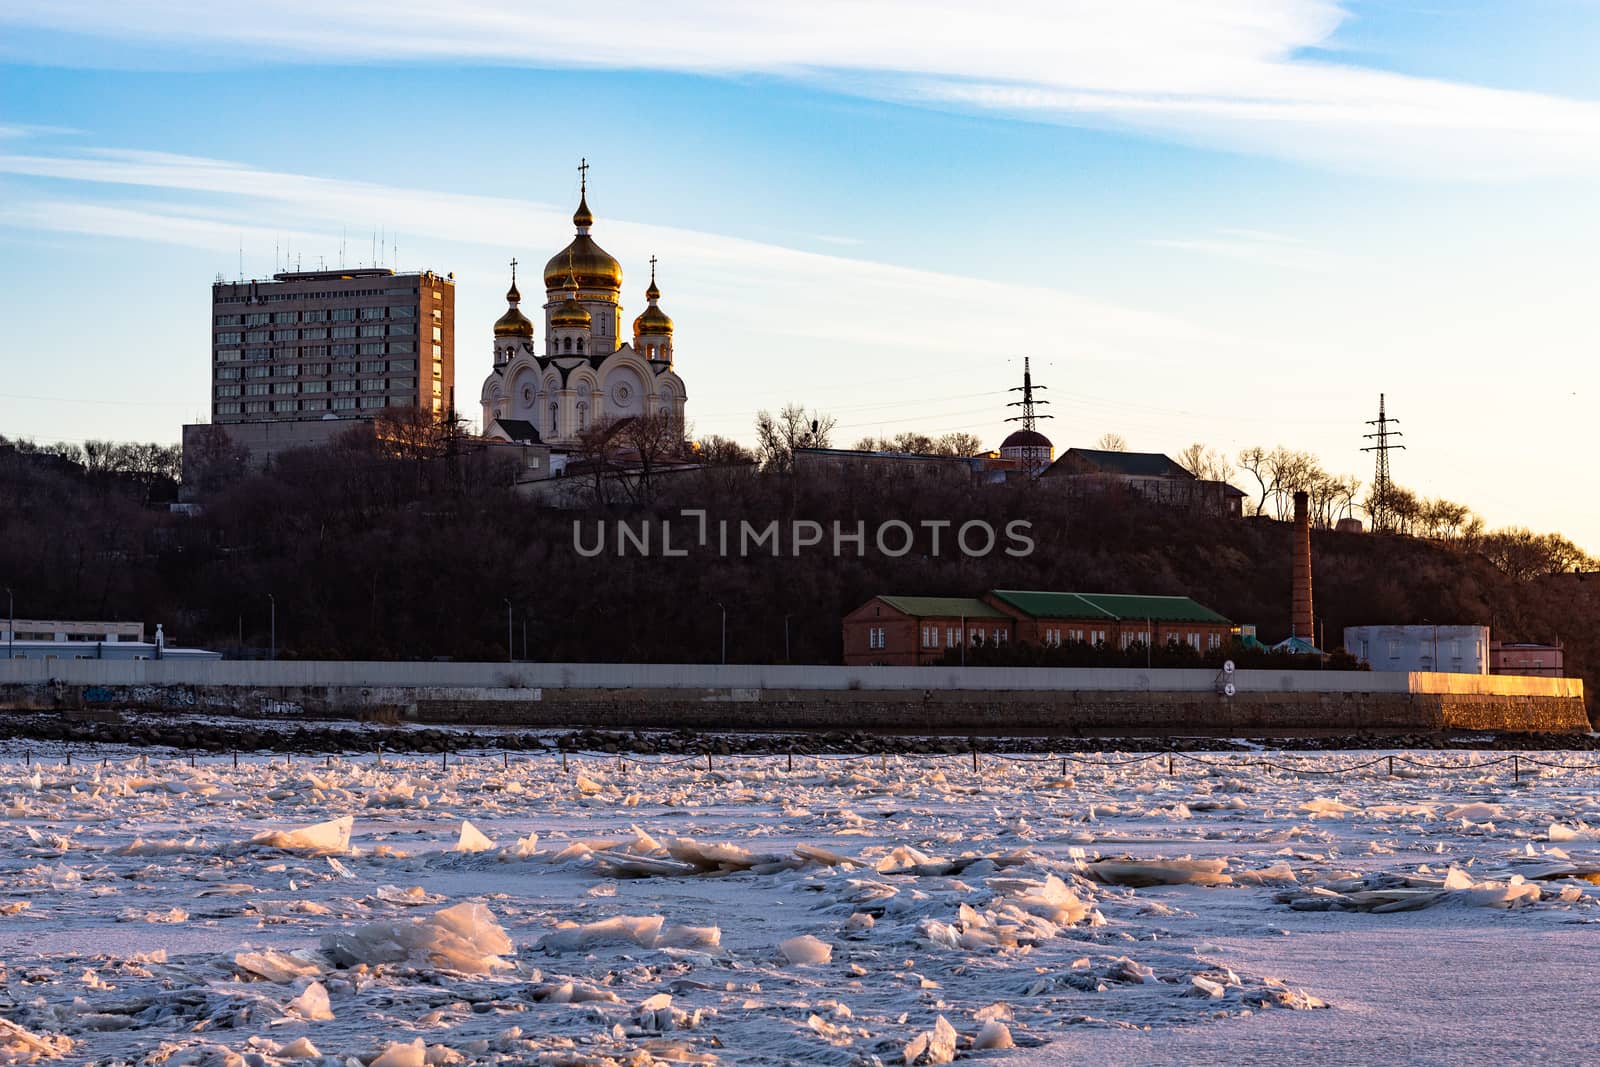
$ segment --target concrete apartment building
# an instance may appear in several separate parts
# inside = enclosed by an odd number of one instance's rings
[[[360,420],[371,420],[384,408],[403,407],[442,412],[451,402],[454,385],[455,296],[453,278],[428,271],[399,274],[388,268],[281,272],[268,279],[213,284],[211,335],[212,387],[211,424],[225,429],[233,443],[248,449],[258,465],[283,450],[326,444]],[[208,426],[184,426],[186,455]]]

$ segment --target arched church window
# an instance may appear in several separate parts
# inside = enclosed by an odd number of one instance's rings
[[[577,350],[581,353],[584,349],[584,340],[580,337],[577,341]]]
[[[656,352],[656,346],[650,343],[647,347],[647,354],[649,358],[654,359]]]
[[[565,339],[565,351],[571,352],[573,348],[573,339],[569,337]]]
[[[558,431],[558,417],[559,407],[557,403],[551,402],[549,409],[549,419],[548,428],[553,437]]]

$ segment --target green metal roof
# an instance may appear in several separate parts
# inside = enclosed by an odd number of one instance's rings
[[[1091,473],[1137,477],[1154,477],[1192,480],[1195,476],[1165,454],[1069,448],[1053,465],[1055,472],[1068,474]]]
[[[1229,623],[1228,619],[1187,597],[1006,590],[993,590],[992,595],[1026,615],[1037,618],[1136,620]]]
[[[877,598],[897,610],[914,617],[971,617],[994,618],[1007,616],[989,604],[977,598],[919,596],[894,596],[884,595]]]

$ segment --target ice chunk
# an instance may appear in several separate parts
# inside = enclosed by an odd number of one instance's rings
[[[280,1047],[274,1054],[275,1058],[288,1060],[311,1059],[320,1058],[322,1054],[312,1042],[306,1037],[301,1037]]]
[[[984,1021],[973,1043],[973,1049],[1010,1049],[1015,1047],[1008,1025],[996,1019]]]
[[[657,947],[670,948],[714,948],[720,946],[721,930],[717,926],[700,926],[674,925],[663,929],[657,941]]]
[[[1547,837],[1550,842],[1588,841],[1600,840],[1600,829],[1588,826],[1581,821],[1577,821],[1573,827],[1557,823],[1550,824]]]
[[[539,838],[536,831],[522,838],[517,838],[513,844],[501,851],[502,858],[509,859],[528,859],[537,855]]]
[[[474,853],[490,850],[494,848],[494,842],[481,832],[469,820],[463,820],[459,833],[458,841],[453,850],[457,852]]]
[[[55,1059],[66,1055],[72,1051],[74,1044],[71,1038],[64,1035],[54,1035],[42,1036],[31,1032],[0,1016],[0,1064],[29,1064],[44,1059]]]
[[[313,980],[301,993],[286,1005],[288,1010],[297,1014],[302,1018],[309,1021],[325,1021],[334,1019],[334,1014],[331,1010],[329,996],[324,986],[319,982]]]
[[[244,973],[256,975],[270,982],[287,983],[300,976],[319,975],[323,968],[315,963],[295,955],[268,949],[264,950],[238,953],[233,960],[234,966]]]
[[[955,1061],[957,1033],[944,1016],[939,1015],[933,1030],[920,1034],[904,1047],[904,1063],[909,1064],[946,1064]]]
[[[353,823],[353,816],[347,815],[326,822],[290,830],[266,831],[252,838],[251,843],[280,849],[310,852],[316,854],[343,854],[349,852],[349,844]]]
[[[1280,861],[1267,867],[1255,870],[1239,872],[1233,876],[1237,882],[1244,884],[1265,885],[1294,885],[1299,883],[1296,875],[1286,862]]]
[[[556,953],[581,950],[595,943],[611,941],[626,941],[648,948],[657,945],[664,920],[662,916],[617,916],[612,918],[591,923],[560,928],[541,939],[538,947],[543,950]]]
[[[1304,802],[1299,805],[1299,810],[1310,813],[1314,816],[1333,817],[1339,817],[1356,812],[1357,808],[1329,798],[1316,798]]]
[[[1134,860],[1130,859],[1103,859],[1086,865],[1084,871],[1090,877],[1098,881],[1138,888],[1156,885],[1196,884],[1209,886],[1231,884],[1233,879],[1225,873],[1226,861],[1222,859],[1198,859],[1184,858],[1164,860]]]
[[[373,923],[356,929],[328,934],[322,939],[322,948],[339,966],[374,965],[406,961],[425,962],[441,968],[468,974],[484,974],[510,966],[499,957],[512,951],[513,944],[488,908],[477,902],[461,902],[422,919]]]
[[[392,1043],[367,1067],[426,1067],[427,1059],[427,1052],[423,1038],[418,1038],[408,1043]]]
[[[1084,920],[1090,912],[1091,905],[1079,897],[1054,874],[1049,874],[1044,883],[1023,883],[1020,891],[1007,891],[1006,898],[1027,912],[1058,924],[1075,924]],[[990,882],[992,887],[1003,880],[996,879]]]
[[[831,946],[812,935],[803,935],[782,941],[777,947],[789,964],[796,966],[823,964],[831,961]]]
[[[1457,806],[1447,809],[1443,813],[1446,818],[1453,820],[1459,819],[1471,822],[1483,822],[1501,817],[1502,805],[1480,802],[1475,802]]]

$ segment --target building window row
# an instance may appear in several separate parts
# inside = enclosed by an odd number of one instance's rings
[[[886,632],[884,627],[871,627],[868,632],[869,642],[869,649],[882,649],[886,647]]]

